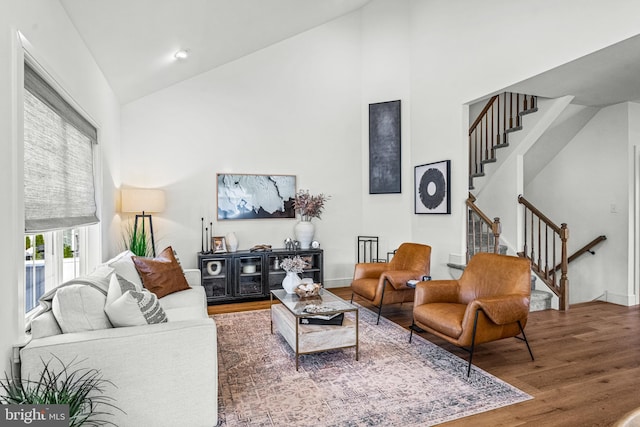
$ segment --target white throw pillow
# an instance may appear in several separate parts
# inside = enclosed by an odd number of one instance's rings
[[[107,303],[104,309],[112,324],[116,327],[136,326],[150,324],[163,323],[168,321],[165,311],[161,306],[156,295],[142,288],[138,289],[136,286],[115,274],[112,277],[107,298]]]
[[[105,295],[98,290],[90,286],[79,284],[72,284],[58,288],[52,302],[52,309],[54,316],[60,327],[63,333],[69,333],[96,330],[109,328],[112,326],[104,311],[106,299]]]
[[[128,250],[121,253],[104,263],[103,266],[107,266],[113,268],[115,272],[129,281],[135,284],[140,288],[142,288],[142,282],[131,257],[135,255],[130,251]]]

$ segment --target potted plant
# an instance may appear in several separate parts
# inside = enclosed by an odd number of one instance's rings
[[[103,378],[99,370],[95,369],[74,367],[75,359],[67,364],[54,355],[48,362],[42,361],[44,368],[37,379],[20,379],[13,377],[9,378],[5,373],[5,379],[0,382],[0,404],[20,404],[39,405],[56,404],[69,406],[69,427],[116,425],[106,419],[110,415],[112,410],[122,411],[113,404],[113,399],[103,394],[108,386],[115,386],[111,382]],[[54,362],[61,366],[56,369]]]
[[[311,195],[308,190],[301,190],[295,195],[294,202],[294,208],[296,212],[300,214],[300,220],[294,228],[296,238],[300,243],[301,249],[309,249],[315,232],[315,225],[310,221],[314,218],[320,219],[325,203],[330,197],[322,193],[315,195]]]
[[[129,250],[137,256],[150,257],[153,255],[152,245],[150,244],[149,237],[146,233],[144,227],[138,228],[133,227],[130,222],[128,223],[123,237],[125,248]]]

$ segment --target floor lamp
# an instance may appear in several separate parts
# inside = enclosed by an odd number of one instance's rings
[[[156,255],[154,234],[151,213],[163,212],[165,205],[165,195],[163,190],[151,189],[121,189],[121,211],[131,213],[135,212],[134,235],[137,233],[139,219],[142,220],[142,229],[145,233],[145,219],[148,218],[151,241],[152,251],[154,258]]]

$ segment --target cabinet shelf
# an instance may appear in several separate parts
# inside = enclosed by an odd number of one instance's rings
[[[286,273],[283,269],[273,269],[282,259],[299,255],[314,267],[306,269],[300,275],[304,277],[310,277],[317,283],[322,283],[323,277],[323,249],[295,250],[275,249],[271,251],[258,253],[247,251],[240,251],[232,253],[198,253],[198,266],[201,271],[202,284],[205,288],[208,305],[268,298],[272,289],[279,289]],[[257,270],[253,273],[243,273],[243,266],[255,265]],[[212,276],[213,272],[218,273]]]

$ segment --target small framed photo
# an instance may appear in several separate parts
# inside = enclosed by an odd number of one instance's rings
[[[415,167],[415,214],[451,214],[450,183],[450,160],[443,161],[426,164]]]
[[[224,236],[215,236],[213,237],[212,238],[212,242],[211,246],[214,253],[223,253],[227,252],[226,241]]]

